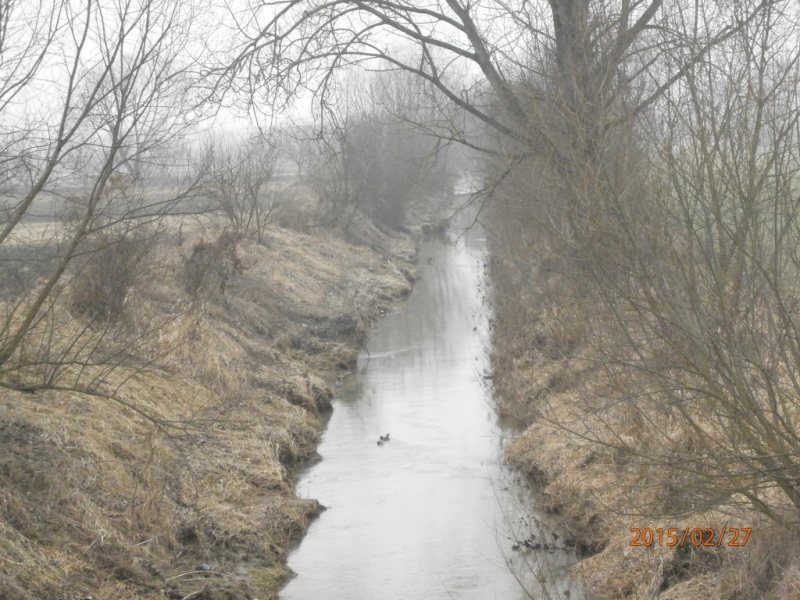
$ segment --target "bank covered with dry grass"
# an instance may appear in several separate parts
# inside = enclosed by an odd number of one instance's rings
[[[297,498],[293,488],[296,467],[313,458],[321,430],[320,412],[329,407],[335,381],[353,369],[360,342],[377,316],[410,291],[414,277],[415,244],[411,235],[384,233],[365,220],[353,226],[352,243],[321,229],[309,234],[275,226],[266,229],[261,245],[218,229],[183,227],[163,237],[147,256],[147,272],[126,295],[125,314],[106,341],[135,335],[140,323],[160,322],[156,335],[145,336],[136,356],[119,362],[98,396],[66,391],[0,391],[0,596],[3,600],[109,598],[273,598],[290,573],[284,562],[289,543],[298,538],[321,508],[316,501]],[[86,311],[75,308],[81,293],[66,286],[60,328],[83,327]],[[77,276],[68,285],[83,285]]]
[[[530,255],[524,260],[517,246],[495,236],[491,275],[495,287],[494,368],[495,397],[498,413],[522,426],[525,432],[508,448],[507,459],[541,489],[539,508],[557,517],[567,546],[575,549],[580,560],[572,571],[590,592],[611,599],[627,598],[685,600],[697,598],[769,599],[796,598],[800,592],[800,550],[795,532],[766,517],[749,496],[729,492],[735,478],[719,480],[703,463],[715,458],[703,444],[702,432],[681,429],[681,423],[642,402],[635,405],[624,398],[642,398],[652,391],[641,385],[644,380],[609,361],[605,346],[617,338],[599,311],[587,322],[586,308],[591,299],[541,270],[541,256]],[[652,544],[632,545],[637,534],[630,529],[653,529]],[[762,497],[789,512],[790,505],[767,487]],[[693,544],[691,534],[694,529],[704,530],[703,543]],[[674,528],[679,542],[669,545],[668,529]],[[704,434],[714,434],[713,422],[707,420]],[[753,529],[745,547],[743,528]],[[688,542],[679,543],[688,527]],[[740,537],[736,540],[731,528],[739,529]],[[719,536],[723,529],[727,532],[720,546]],[[715,537],[709,543],[709,528]]]

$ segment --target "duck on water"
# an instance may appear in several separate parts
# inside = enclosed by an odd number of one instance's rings
[[[382,445],[390,440],[390,434],[387,433],[385,436],[380,436],[379,441],[378,439],[377,445],[381,446]]]

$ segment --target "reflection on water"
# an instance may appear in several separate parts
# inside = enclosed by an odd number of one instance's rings
[[[511,549],[514,533],[527,519],[518,507],[527,492],[516,485],[500,462],[505,435],[494,419],[483,377],[489,367],[483,344],[488,337],[486,312],[482,299],[486,253],[484,234],[471,232],[454,243],[430,242],[421,247],[420,280],[405,306],[382,320],[359,358],[358,373],[347,380],[334,401],[334,411],[318,451],[324,458],[304,475],[297,486],[299,495],[315,498],[329,508],[314,524],[288,563],[298,575],[280,595],[285,600],[380,600],[529,599],[518,580],[537,597],[549,597],[538,590],[527,562],[543,558],[533,551],[525,555]],[[565,573],[569,558],[562,554],[551,555],[548,579],[558,581],[550,593],[555,597],[568,586]],[[377,446],[379,436],[390,433],[391,441]],[[571,588],[571,598],[577,598],[577,589]]]

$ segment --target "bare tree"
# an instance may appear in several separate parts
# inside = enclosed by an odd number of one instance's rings
[[[613,274],[621,269],[608,263],[613,252],[603,252],[604,246],[624,247],[624,241],[605,228],[603,213],[617,211],[614,203],[628,176],[617,154],[636,143],[632,131],[636,121],[672,87],[686,78],[694,65],[706,59],[711,49],[725,42],[778,0],[765,0],[749,5],[746,13],[721,5],[708,10],[707,19],[697,20],[680,2],[599,0],[519,2],[498,1],[477,5],[452,0],[422,3],[373,1],[345,2],[318,2],[314,0],[284,0],[257,5],[251,21],[236,20],[232,26],[240,32],[240,44],[222,55],[214,92],[245,91],[251,108],[281,101],[299,89],[310,88],[315,95],[321,120],[328,116],[342,82],[336,75],[342,68],[358,64],[370,70],[399,70],[426,82],[439,115],[426,127],[444,140],[455,140],[503,161],[485,182],[484,197],[490,199],[496,187],[525,161],[534,160],[559,193],[540,208],[552,240],[560,245],[559,254],[578,269]]]
[[[117,344],[104,344],[110,324],[98,325],[96,318],[77,328],[68,327],[59,316],[74,268],[94,263],[75,259],[117,244],[131,232],[142,232],[197,189],[190,177],[177,187],[147,188],[153,177],[130,165],[152,161],[163,176],[188,172],[185,165],[170,165],[159,152],[190,128],[200,113],[172,114],[175,94],[187,94],[186,47],[190,40],[191,6],[151,0],[121,3],[87,0],[81,3],[56,1],[41,4],[37,15],[24,3],[4,2],[5,31],[32,31],[37,37],[28,47],[4,43],[2,49],[13,54],[2,66],[10,69],[6,94],[16,100],[0,106],[1,135],[7,159],[2,165],[10,187],[0,219],[0,251],[3,255],[1,280],[16,283],[5,287],[0,324],[0,386],[33,390],[43,387],[81,390],[97,394],[129,353]],[[68,207],[69,220],[57,220],[57,206],[63,201]],[[102,310],[92,316],[105,318],[112,314]],[[36,110],[20,110],[20,102]],[[47,86],[48,95],[41,95],[41,86]]]
[[[684,84],[669,91],[651,122],[653,158],[651,185],[647,186],[650,222],[622,217],[616,220],[633,249],[633,278],[605,296],[606,316],[621,338],[604,353],[615,374],[610,381],[628,378],[626,404],[641,422],[645,437],[631,450],[645,464],[667,465],[681,476],[668,497],[688,510],[721,504],[744,504],[783,524],[795,524],[800,510],[798,412],[798,319],[797,193],[799,125],[797,83],[800,77],[800,57],[795,42],[800,23],[793,13],[771,6],[693,67]],[[630,383],[648,392],[634,394]],[[746,15],[746,4],[735,8]]]
[[[306,175],[307,168],[313,152],[313,145],[314,141],[308,137],[308,132],[300,125],[294,125],[286,127],[279,131],[278,135],[282,158],[293,162],[296,169],[295,174],[295,180],[300,180]]]
[[[743,502],[781,522],[795,522],[800,496],[797,488],[796,323],[796,141],[796,11],[781,0],[707,4],[655,1],[551,0],[547,2],[441,2],[288,0],[257,5],[255,18],[239,29],[243,39],[222,67],[218,85],[247,90],[252,99],[301,86],[313,88],[324,111],[340,86],[335,74],[344,65],[400,69],[424,80],[444,98],[495,134],[484,139],[468,138],[456,119],[445,119],[450,135],[497,157],[489,193],[501,182],[531,192],[515,199],[516,209],[527,214],[534,231],[517,230],[517,247],[544,249],[537,272],[548,272],[562,294],[551,298],[550,310],[566,298],[573,300],[572,324],[560,319],[562,331],[584,327],[583,336],[562,335],[561,357],[574,351],[573,337],[592,348],[589,357],[606,373],[608,385],[586,393],[588,412],[599,415],[595,432],[577,432],[652,465],[666,466],[688,476],[677,493],[686,510],[721,502]],[[635,440],[620,431],[615,407],[628,412]],[[261,85],[275,76],[283,88]],[[472,82],[463,80],[463,72],[478,73]]]
[[[572,161],[578,152],[591,155],[596,137],[620,122],[629,120],[656,101],[666,89],[686,75],[692,64],[702,59],[714,44],[720,43],[772,2],[760,2],[746,15],[719,12],[710,32],[671,25],[688,17],[679,3],[665,5],[663,0],[630,2],[553,0],[549,2],[493,2],[486,6],[463,4],[455,0],[421,4],[377,1],[327,2],[289,0],[258,5],[257,18],[239,29],[244,39],[221,66],[223,77],[218,85],[232,84],[239,89],[274,94],[278,88],[263,86],[266,81],[281,81],[282,89],[292,91],[295,84],[312,85],[323,100],[336,88],[334,70],[350,63],[376,66],[375,59],[424,79],[452,103],[526,148],[525,152],[554,150],[564,161]],[[674,48],[691,48],[677,70],[665,71],[647,68]],[[539,118],[542,101],[565,117],[561,123],[545,122]],[[620,92],[639,89],[641,95],[637,103],[622,107]],[[479,79],[465,88],[465,64],[481,73]],[[547,80],[551,94],[519,84]],[[481,80],[492,90],[492,98],[476,93]]]
[[[264,240],[265,228],[276,218],[281,205],[291,190],[275,181],[275,171],[279,156],[278,147],[274,140],[257,137],[247,140],[238,140],[231,137],[217,136],[206,143],[204,163],[209,181],[206,189],[216,208],[224,213],[234,230],[244,235],[252,235],[261,244]]]
[[[677,24],[689,24],[709,36],[705,60],[695,62],[629,129],[607,139],[602,161],[582,163],[594,167],[583,182],[568,189],[567,203],[548,165],[531,159],[507,178],[501,214],[493,222],[501,234],[494,239],[506,265],[502,272],[528,301],[524,307],[529,337],[555,358],[577,358],[589,365],[572,395],[570,415],[544,400],[534,404],[538,416],[584,440],[619,464],[617,486],[630,492],[630,502],[608,508],[648,515],[692,514],[711,508],[755,510],[784,525],[796,525],[800,498],[798,485],[797,324],[797,214],[798,94],[797,15],[781,6],[763,6],[756,2],[731,5],[729,15],[742,26],[712,45],[719,7],[674,14]],[[658,68],[677,73],[696,50],[681,47],[664,54]],[[564,247],[577,250],[565,264]],[[571,200],[586,202],[573,212]]]
[[[325,220],[329,223],[347,226],[358,211],[368,215],[378,224],[390,227],[403,226],[406,211],[414,202],[421,201],[447,183],[445,152],[436,137],[418,129],[416,122],[423,115],[420,106],[421,96],[419,86],[397,85],[398,73],[379,73],[364,77],[350,72],[338,88],[335,101],[330,104],[316,134],[308,134],[315,150],[308,161],[309,181],[317,194]]]

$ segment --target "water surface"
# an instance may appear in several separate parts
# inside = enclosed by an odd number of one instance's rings
[[[486,247],[482,233],[474,229],[454,242],[428,242],[420,249],[420,279],[405,306],[382,319],[359,358],[357,373],[347,379],[334,400],[334,411],[318,451],[324,459],[307,471],[298,484],[298,493],[330,507],[312,526],[297,550],[290,555],[289,566],[299,575],[282,591],[282,600],[470,600],[546,598],[532,577],[533,564],[547,556],[551,597],[559,597],[566,588],[574,600],[579,592],[566,578],[566,566],[571,562],[567,553],[548,554],[511,549],[520,528],[528,532],[530,517],[518,506],[527,504],[527,491],[516,484],[501,462],[502,448],[509,437],[493,416],[487,377],[488,308],[484,300]],[[379,447],[376,443],[380,435],[390,433],[391,441]]]

